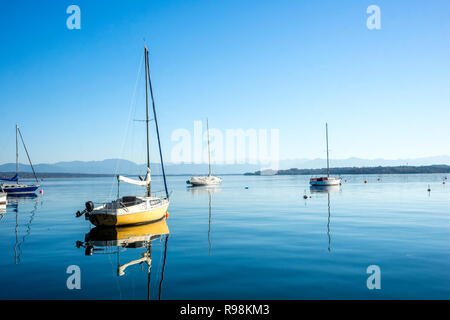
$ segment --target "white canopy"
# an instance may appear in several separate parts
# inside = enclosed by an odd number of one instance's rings
[[[136,180],[122,176],[118,175],[118,180],[121,181],[132,184],[136,185],[145,186],[145,187],[149,185],[151,181],[151,175],[150,168],[147,168],[147,173],[145,178],[143,181],[139,180]]]

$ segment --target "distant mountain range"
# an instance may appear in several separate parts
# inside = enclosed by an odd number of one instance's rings
[[[102,161],[82,161],[60,162],[52,164],[38,164],[34,165],[36,172],[45,173],[97,174],[117,174],[115,173],[134,175],[145,173],[145,165],[122,159],[107,159]],[[442,155],[444,156],[429,157],[410,159],[387,160],[385,159],[370,159],[353,158],[333,160],[330,161],[331,167],[337,167],[341,168],[348,167],[406,166],[450,165],[450,156]],[[326,159],[294,159],[290,160],[280,160],[279,169],[284,170],[293,168],[304,169],[318,169],[326,167]],[[166,173],[171,175],[192,174],[206,174],[208,171],[208,164],[174,164],[168,163],[165,167]],[[213,172],[218,175],[223,174],[243,174],[247,172],[254,172],[265,168],[261,168],[261,166],[252,164],[213,164]],[[15,163],[8,163],[0,165],[0,172],[15,172]],[[19,172],[31,172],[31,166],[24,164],[19,164]],[[151,167],[153,174],[161,174],[160,164],[156,163]]]

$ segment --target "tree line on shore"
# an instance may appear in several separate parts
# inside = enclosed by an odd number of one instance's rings
[[[361,167],[350,167],[330,168],[330,174],[334,175],[355,174],[417,174],[446,173],[450,173],[450,166],[446,165],[430,165],[428,166],[393,166]],[[251,173],[245,173],[245,175],[327,175],[327,168],[313,169],[304,169],[292,168],[285,170],[274,170],[270,169],[266,170],[258,171]]]

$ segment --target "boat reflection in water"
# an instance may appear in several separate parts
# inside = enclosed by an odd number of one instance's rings
[[[137,264],[143,265],[145,262],[147,265],[147,299],[150,300],[151,264],[152,260],[151,256],[152,252],[152,241],[159,239],[164,240],[164,247],[163,264],[161,274],[161,279],[159,285],[158,300],[161,300],[161,292],[164,275],[165,264],[166,260],[167,244],[169,236],[169,229],[165,218],[154,223],[136,226],[122,227],[96,227],[86,234],[84,243],[78,240],[76,244],[78,248],[85,247],[85,256],[90,256],[97,253],[106,254],[117,254],[117,276],[124,276],[127,268]],[[137,249],[144,248],[145,250],[141,255],[141,257],[123,264],[120,263],[120,250],[131,249]]]
[[[319,194],[327,194],[328,206],[328,219],[327,226],[328,246],[328,251],[331,251],[331,241],[330,224],[331,220],[330,201],[330,194],[332,194],[340,191],[341,190],[339,185],[337,186],[311,186],[310,188],[310,192],[314,194],[314,193]]]
[[[8,202],[6,206],[5,211],[0,211],[0,221],[7,212],[14,212],[15,216],[15,230],[14,259],[14,263],[19,264],[21,260],[22,252],[22,246],[26,239],[31,233],[31,226],[35,215],[38,208],[39,200],[38,202],[39,197],[35,194],[31,194],[27,195],[8,195]],[[33,202],[33,206],[31,210],[27,219],[25,235],[20,236],[19,227],[19,204],[26,202],[30,200]],[[22,215],[28,212],[21,212]]]
[[[189,189],[193,196],[199,196],[208,194],[209,202],[209,215],[208,232],[209,254],[211,257],[211,249],[212,245],[211,240],[211,232],[212,210],[212,195],[217,192],[221,190],[220,187],[216,186],[198,187],[199,186],[195,187],[188,187],[188,191]]]

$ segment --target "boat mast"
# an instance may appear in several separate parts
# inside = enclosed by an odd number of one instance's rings
[[[18,126],[16,123],[16,175],[18,178]],[[17,182],[18,184],[18,179]]]
[[[326,138],[327,154],[327,175],[328,179],[330,175],[329,164],[329,158],[328,141],[328,126],[326,122]]]
[[[146,47],[144,45],[145,63],[145,74],[146,90],[145,88],[146,94],[146,125],[147,145],[147,168],[150,168],[150,164],[149,145],[149,118],[148,113],[149,115],[148,102],[148,81],[147,83],[148,77],[148,73],[147,69],[148,63],[148,51]],[[151,183],[149,183],[147,187],[147,196],[150,197],[151,195]]]
[[[210,150],[210,144],[209,129],[208,118],[206,119],[207,121],[207,130],[208,146],[208,153],[209,169],[209,177],[211,177],[211,167]]]
[[[17,130],[21,139],[22,143],[26,153],[28,159],[33,173],[35,178],[36,182],[39,183],[33,166],[28,152],[22,136],[21,132],[19,128],[17,128]]]
[[[167,185],[164,166],[163,157],[161,147],[159,131],[158,123],[157,118],[153,92],[152,85],[150,69],[149,65],[148,52],[147,48],[145,48],[146,51],[147,71],[149,83],[151,97],[152,101],[152,105],[154,118],[155,123],[159,149],[161,165],[163,175],[164,187],[165,185],[166,198],[169,199],[169,195]],[[147,131],[148,129],[148,124],[147,126]],[[148,111],[148,106],[147,109]]]

